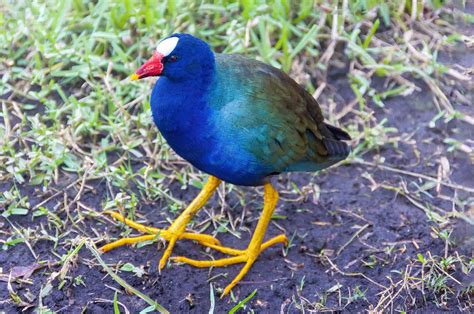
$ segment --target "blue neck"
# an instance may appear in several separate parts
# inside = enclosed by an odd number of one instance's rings
[[[160,78],[156,83],[152,93],[150,103],[154,121],[158,128],[169,144],[180,156],[194,164],[195,162],[208,146],[212,144],[209,136],[211,127],[209,119],[211,115],[206,96],[215,73],[214,62],[208,66],[202,68],[201,75],[185,80],[174,80],[170,79],[165,76]]]

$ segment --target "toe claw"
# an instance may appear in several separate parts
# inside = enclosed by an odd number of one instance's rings
[[[232,283],[228,285],[227,285],[222,293],[220,297],[221,299],[225,297],[225,296],[229,294],[232,289],[236,284],[237,283]]]
[[[169,258],[170,257],[175,244],[178,238],[179,237],[175,235],[170,239],[167,247],[159,263],[159,270],[162,270],[166,265]]]

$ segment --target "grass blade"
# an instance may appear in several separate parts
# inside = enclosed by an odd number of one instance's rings
[[[116,291],[114,295],[113,303],[114,313],[115,314],[120,314],[120,312],[118,304],[118,296],[117,298],[118,292]]]
[[[209,314],[213,314],[214,313],[215,305],[215,298],[214,291],[212,283],[210,283],[210,305]]]
[[[308,32],[296,46],[293,50],[290,55],[290,60],[291,60],[304,48],[305,48],[309,41],[317,35],[319,28],[319,26],[314,24]]]
[[[155,310],[161,313],[165,314],[169,314],[169,311],[146,295],[136,289],[130,285],[111,270],[101,258],[99,253],[94,244],[87,242],[86,245],[93,255],[110,276],[120,285],[128,291],[132,292],[134,294],[139,297],[146,302],[151,306],[153,306]]]
[[[241,301],[229,311],[229,314],[233,314],[239,309],[243,307],[249,300],[253,298],[257,291],[257,289],[255,289],[252,293],[243,300]]]
[[[376,32],[380,24],[380,20],[378,19],[376,19],[367,36],[364,41],[363,45],[363,49],[367,49],[373,36]]]

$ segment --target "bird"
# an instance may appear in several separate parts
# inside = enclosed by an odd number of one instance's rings
[[[279,174],[291,172],[316,172],[344,160],[351,153],[349,134],[341,129],[326,123],[318,102],[301,86],[283,71],[259,61],[236,54],[215,54],[206,42],[190,34],[176,32],[160,41],[150,58],[129,78],[134,81],[148,77],[158,77],[151,94],[150,104],[153,120],[161,134],[176,153],[195,167],[208,175],[207,181],[196,197],[168,228],[160,229],[139,224],[114,211],[107,211],[112,217],[145,234],[141,236],[122,238],[101,247],[100,251],[105,252],[120,246],[156,239],[157,235],[168,243],[158,266],[160,271],[165,267],[169,259],[197,267],[219,267],[242,263],[243,267],[235,278],[223,290],[222,296],[227,295],[248,272],[261,252],[276,244],[289,245],[285,233],[264,241],[264,236],[278,201],[278,193],[269,179]],[[239,186],[263,186],[263,210],[246,249],[237,249],[224,246],[214,236],[186,231],[186,225],[213,194],[222,181]],[[188,239],[230,256],[214,260],[196,260],[181,256],[170,257],[177,240]]]

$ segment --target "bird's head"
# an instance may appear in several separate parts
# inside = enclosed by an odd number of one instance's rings
[[[172,80],[179,80],[194,79],[205,73],[205,70],[214,67],[214,55],[207,43],[189,34],[180,34],[176,33],[159,42],[151,58],[147,61],[131,76],[131,80],[136,80],[147,77],[154,76],[164,76]]]

